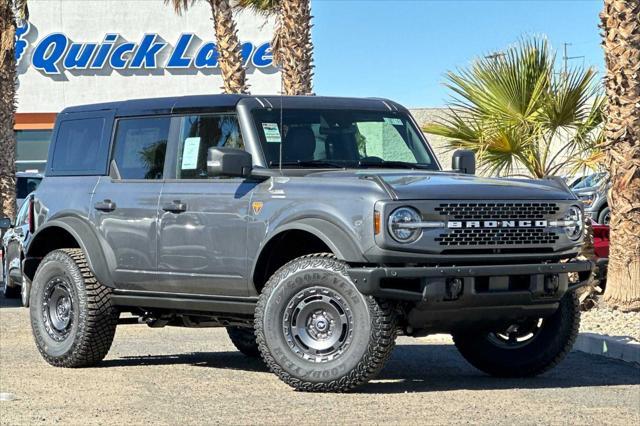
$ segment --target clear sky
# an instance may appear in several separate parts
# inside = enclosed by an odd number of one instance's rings
[[[569,64],[594,66],[602,74],[604,59],[600,45],[599,14],[602,7],[602,0],[316,0],[312,0],[314,20],[313,39],[315,46],[315,91],[318,95],[375,96],[391,98],[410,107],[432,107],[445,105],[449,94],[443,84],[445,71],[467,66],[474,57],[498,51],[528,35],[547,35],[561,62],[563,43],[571,43],[568,56],[585,56],[583,58],[571,60]]]

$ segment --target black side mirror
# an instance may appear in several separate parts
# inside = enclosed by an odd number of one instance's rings
[[[476,164],[475,155],[473,151],[467,150],[457,150],[453,153],[452,162],[452,169],[458,171],[462,173],[471,174],[475,174],[476,170]]]
[[[252,156],[244,150],[233,148],[211,148],[208,150],[207,169],[208,177],[246,177],[250,176],[252,169]]]
[[[9,229],[12,228],[12,222],[10,218],[6,217],[2,218],[0,218],[0,229],[3,230]]]

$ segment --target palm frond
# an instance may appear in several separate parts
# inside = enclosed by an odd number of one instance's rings
[[[181,15],[191,8],[198,0],[164,0],[164,5],[170,5],[173,7],[176,14]]]
[[[272,15],[277,14],[280,8],[281,4],[283,0],[238,0],[236,7],[238,9],[249,9],[255,13],[268,16]]]

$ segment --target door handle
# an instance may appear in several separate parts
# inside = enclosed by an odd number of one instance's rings
[[[116,204],[110,200],[106,199],[101,202],[97,202],[94,206],[95,209],[100,211],[109,212],[114,211],[116,208]]]
[[[187,210],[187,205],[179,200],[175,200],[169,204],[165,204],[162,208],[163,211],[174,213],[176,214],[184,212]]]

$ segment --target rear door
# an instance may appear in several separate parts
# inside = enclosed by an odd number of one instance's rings
[[[158,284],[164,291],[176,293],[239,296],[248,295],[247,263],[246,254],[247,216],[251,194],[257,183],[250,180],[239,178],[208,178],[207,173],[207,152],[210,147],[229,147],[245,149],[235,113],[179,116],[174,118],[174,125],[177,129],[178,139],[175,152],[170,157],[173,163],[168,166],[171,179],[167,179],[160,198],[159,213],[158,269],[161,276]]]
[[[110,176],[101,176],[93,197],[93,222],[110,249],[107,256],[115,265],[114,279],[122,289],[157,290],[156,280],[157,268],[158,203],[163,184],[163,178],[166,150],[171,120],[170,116],[123,118],[117,120],[110,164]]]

